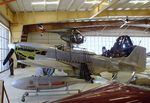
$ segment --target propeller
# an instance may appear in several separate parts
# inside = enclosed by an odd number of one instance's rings
[[[39,24],[37,25],[40,30],[43,30],[44,28],[45,27],[41,24]]]
[[[37,26],[38,28],[41,32],[41,36],[43,36],[43,35],[46,30],[43,25],[44,24],[38,24]]]
[[[119,27],[121,28],[125,26],[125,25],[138,27],[142,27],[149,28],[150,27],[149,22],[150,18],[148,17],[141,17],[137,18],[139,17],[135,18],[136,17],[132,18],[131,16],[130,20],[127,15],[126,18],[124,21],[124,23]]]
[[[4,60],[3,65],[5,65],[11,57],[13,55],[14,51],[14,49],[11,49],[8,54]]]
[[[129,23],[128,15],[124,21],[124,23],[119,27],[122,28]]]

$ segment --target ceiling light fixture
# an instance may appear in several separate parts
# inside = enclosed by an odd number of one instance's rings
[[[123,10],[123,8],[117,8],[117,10]]]
[[[101,2],[98,0],[87,0],[83,3],[88,4],[97,4]]]
[[[125,8],[125,10],[130,10],[130,8]]]
[[[33,2],[30,4],[35,5],[47,5],[56,4],[60,3],[58,1],[54,2],[50,2],[43,1],[39,2]]]
[[[143,3],[144,4],[150,2],[149,0],[130,0],[129,3],[137,4],[138,3]]]

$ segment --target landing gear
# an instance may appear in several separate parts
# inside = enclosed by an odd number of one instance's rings
[[[112,73],[112,80],[118,79],[117,78],[118,73]]]
[[[22,97],[21,101],[24,102],[25,102],[25,97]]]
[[[21,101],[24,102],[25,102],[25,97],[30,95],[29,94],[28,92],[25,92],[22,97]]]
[[[131,83],[130,82],[137,79],[136,75],[135,77],[135,72],[133,70],[132,74],[127,83]]]
[[[77,92],[78,93],[82,92],[79,90],[81,89],[69,89],[69,87],[67,86],[69,86],[67,82],[65,86],[66,88],[63,90],[48,90],[50,89],[45,90],[41,90],[37,88],[34,92],[33,90],[31,91],[25,92],[22,96],[21,101],[24,102],[25,102],[25,99],[27,96],[40,96],[40,92],[43,96],[42,92],[43,93],[52,93],[47,95],[53,95],[53,92],[59,93],[60,91],[61,95],[63,91],[65,93],[63,94],[68,94]],[[42,103],[44,103],[43,101]],[[46,101],[45,103],[47,103]],[[30,94],[31,95],[29,95],[29,94]]]
[[[29,93],[27,92],[25,92],[25,96],[29,96]]]
[[[85,79],[87,81],[93,82],[91,76],[89,75],[91,75],[87,65],[86,63],[81,63],[80,70],[80,77],[81,79]]]

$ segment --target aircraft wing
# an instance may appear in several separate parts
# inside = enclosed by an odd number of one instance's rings
[[[62,70],[62,69],[65,70],[71,70],[71,66],[63,63],[55,60],[56,59],[47,59],[45,60],[18,60],[17,62],[27,65],[37,66],[41,67],[52,68]]]
[[[23,46],[37,49],[43,49],[47,50],[47,49],[51,48],[55,49],[54,46],[52,47],[48,44],[42,44],[38,43],[24,42],[20,42],[14,45],[19,46]]]

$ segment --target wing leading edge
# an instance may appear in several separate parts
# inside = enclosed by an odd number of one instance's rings
[[[62,70],[71,70],[71,66],[68,65],[55,60],[56,59],[49,59],[51,58],[44,60],[18,60],[17,62],[28,65],[30,65],[34,66],[32,65],[41,67],[52,68]]]

